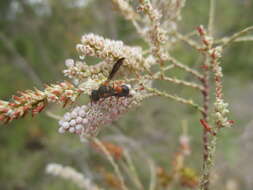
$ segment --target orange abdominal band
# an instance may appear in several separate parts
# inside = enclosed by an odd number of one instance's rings
[[[118,86],[117,86],[114,88],[117,93],[121,92],[122,91],[122,87]]]

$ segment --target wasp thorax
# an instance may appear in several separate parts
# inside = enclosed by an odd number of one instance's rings
[[[129,91],[130,91],[129,87],[126,85],[121,85],[120,91],[115,95],[121,97],[128,96],[129,95]]]

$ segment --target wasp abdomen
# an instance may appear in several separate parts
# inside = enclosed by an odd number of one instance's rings
[[[107,86],[103,85],[101,86],[100,86],[98,90],[100,97],[101,98],[105,98],[113,95],[114,94],[114,90],[111,86]]]

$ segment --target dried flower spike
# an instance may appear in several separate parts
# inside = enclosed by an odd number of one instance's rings
[[[96,190],[101,190],[96,185],[92,183],[90,179],[87,178],[82,174],[78,172],[74,169],[71,167],[67,166],[63,166],[59,164],[53,163],[49,163],[46,168],[46,172],[55,176],[58,176],[64,179],[67,179],[72,181],[81,188],[83,189]]]
[[[33,116],[39,113],[46,107],[48,102],[53,102],[62,103],[64,107],[67,103],[74,102],[77,98],[82,92],[82,90],[75,87],[70,83],[68,82],[62,82],[58,84],[48,85],[45,86],[45,90],[43,91],[36,89],[32,91],[33,90],[28,90],[23,92],[19,92],[20,96],[13,96],[11,102],[4,101],[0,100],[0,121],[7,122],[23,117],[30,111],[31,111]]]

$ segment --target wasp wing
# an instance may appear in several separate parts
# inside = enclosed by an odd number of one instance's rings
[[[125,58],[121,58],[118,60],[117,61],[114,65],[107,79],[107,81],[111,80],[113,78],[115,74],[119,69],[121,65],[122,65]]]

